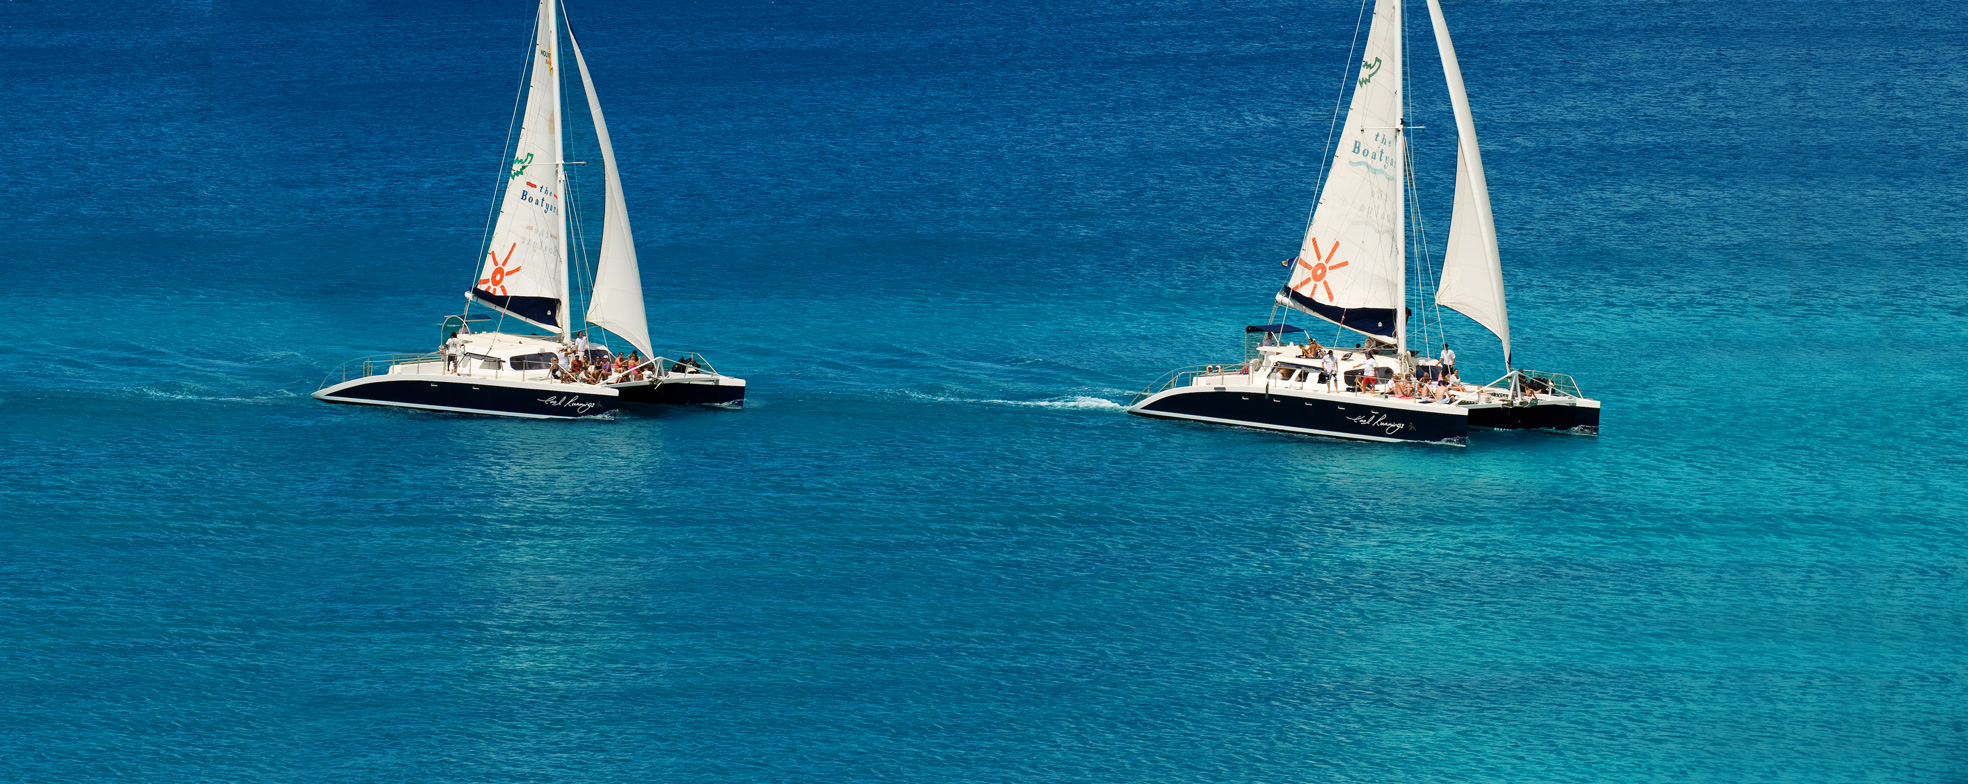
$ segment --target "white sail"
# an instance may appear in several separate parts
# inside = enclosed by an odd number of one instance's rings
[[[1506,366],[1510,365],[1510,334],[1500,258],[1493,216],[1470,105],[1447,27],[1437,0],[1427,0],[1456,118],[1458,145],[1457,172],[1452,220],[1436,302],[1461,312],[1496,334],[1501,340]]]
[[[1377,0],[1352,99],[1330,170],[1286,288],[1279,293],[1277,302],[1366,334],[1397,342],[1404,322],[1404,143],[1400,136],[1403,117],[1402,95],[1401,0]]]
[[[653,355],[633,239],[616,161],[597,95],[584,59],[570,29],[569,40],[583,84],[602,156],[605,182],[604,213],[598,263],[586,318],[588,322],[606,329],[626,339],[646,357]]]
[[[531,78],[521,129],[507,177],[503,200],[480,273],[468,297],[545,328],[564,331],[567,323],[566,270],[564,243],[564,211],[560,171],[557,26],[552,0],[542,0],[539,8]]]

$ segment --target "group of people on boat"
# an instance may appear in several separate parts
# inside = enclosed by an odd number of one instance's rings
[[[1414,361],[1414,351],[1409,351],[1408,362],[1401,363],[1411,371],[1389,377],[1380,373],[1372,350],[1363,345],[1343,354],[1338,350],[1322,346],[1315,340],[1309,340],[1306,344],[1298,347],[1298,359],[1318,361],[1318,368],[1287,362],[1274,363],[1271,376],[1281,381],[1304,383],[1316,380],[1322,380],[1328,392],[1348,391],[1430,402],[1451,401],[1455,393],[1474,391],[1461,383],[1455,364],[1455,355],[1445,342],[1436,363],[1427,365]],[[1355,361],[1357,356],[1358,368],[1341,372],[1341,360]]]
[[[612,384],[643,380],[649,371],[648,363],[634,350],[617,356],[604,351],[584,352],[568,346],[555,353],[554,364],[548,369],[553,378],[561,383]]]
[[[546,369],[553,380],[561,383],[612,384],[645,380],[654,372],[655,363],[643,357],[634,349],[619,355],[590,343],[584,330],[570,342],[551,352],[551,360]],[[444,343],[442,351],[446,373],[459,373],[464,361],[470,358],[465,349],[465,339],[460,332],[453,332]],[[519,362],[515,358],[515,369],[525,369]]]

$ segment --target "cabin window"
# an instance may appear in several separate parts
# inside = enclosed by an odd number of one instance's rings
[[[510,358],[510,364],[513,370],[531,370],[548,369],[554,365],[554,354],[547,352],[524,355],[517,355]]]

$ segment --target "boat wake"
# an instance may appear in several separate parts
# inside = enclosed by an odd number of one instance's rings
[[[975,401],[980,403],[1064,409],[1119,411],[1125,411],[1125,407],[1110,400],[1086,396],[1075,396],[1060,400],[1039,400],[1027,401],[996,399],[987,399]]]
[[[917,392],[907,392],[908,396],[930,402],[1013,406],[1071,410],[1091,410],[1125,412],[1125,407],[1113,401],[1102,398],[1082,395],[1048,399],[1022,400],[991,398],[974,398],[928,394]]]
[[[268,403],[300,397],[296,393],[283,389],[277,389],[265,395],[253,396],[230,396],[219,394],[200,394],[182,389],[175,390],[146,386],[139,386],[126,390],[133,395],[152,399],[189,402]]]

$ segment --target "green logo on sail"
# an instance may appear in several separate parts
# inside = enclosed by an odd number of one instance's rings
[[[514,158],[514,169],[509,173],[509,181],[518,177],[524,172],[526,168],[532,161],[535,155],[530,152],[525,154],[524,158]]]
[[[1371,63],[1365,62],[1362,63],[1361,75],[1356,86],[1366,86],[1376,75],[1382,64],[1381,58],[1375,57]]]

